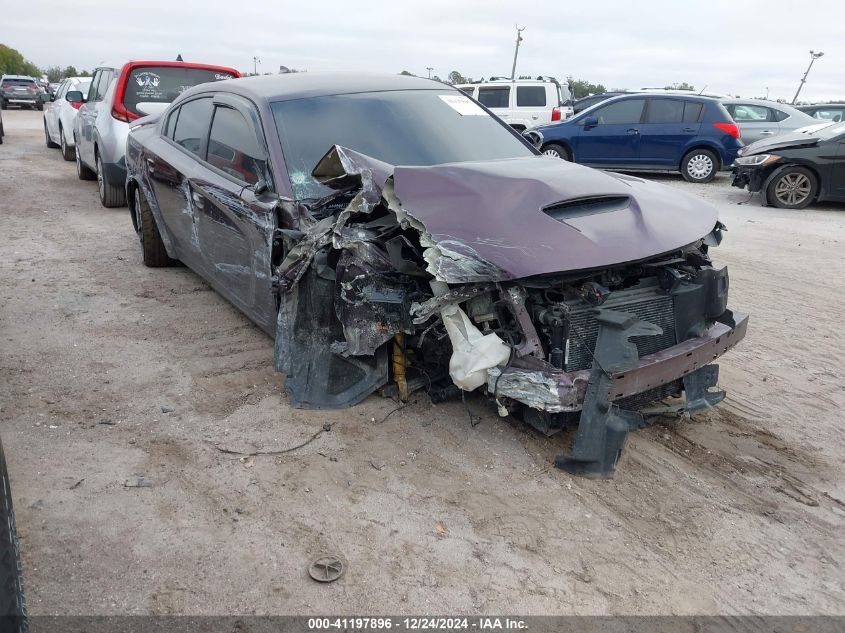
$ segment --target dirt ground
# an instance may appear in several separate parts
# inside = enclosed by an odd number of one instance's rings
[[[188,269],[145,269],[127,210],[100,207],[94,183],[78,181],[73,164],[45,146],[40,112],[4,111],[7,136],[0,150],[0,272],[0,417],[18,523],[31,614],[417,614],[421,613],[624,614],[845,614],[845,437],[841,415],[845,405],[845,206],[821,205],[799,213],[764,208],[722,177],[709,185],[688,185],[675,175],[657,179],[716,203],[730,232],[714,256],[731,270],[731,307],[752,314],[747,339],[721,361],[721,385],[729,394],[724,404],[685,423],[657,425],[631,435],[617,474],[610,482],[575,479],[551,466],[555,455],[569,450],[573,433],[544,439],[512,419],[501,419],[483,399],[467,399],[475,427],[461,402],[436,405],[420,393],[404,408],[376,395],[350,410],[319,412],[291,409],[272,365],[272,341]],[[333,584],[317,584],[307,576],[308,563],[325,551],[346,561],[346,574]],[[305,447],[280,456],[239,457],[217,450],[270,451],[295,446],[327,425],[332,426]]]

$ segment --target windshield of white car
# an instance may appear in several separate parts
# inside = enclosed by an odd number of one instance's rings
[[[530,156],[534,153],[516,136],[469,98],[455,90],[404,90],[325,96],[277,102],[271,105],[295,197],[299,199],[323,198],[333,190],[313,179],[311,172],[322,157],[336,144],[393,165],[416,166]]]

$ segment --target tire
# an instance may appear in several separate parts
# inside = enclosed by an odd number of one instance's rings
[[[7,110],[8,106],[6,100],[2,99],[1,101],[0,99],[0,109],[5,110]]]
[[[37,108],[38,111],[42,111],[44,110],[44,106],[43,102],[39,102],[34,108]]]
[[[52,149],[60,147],[59,145],[52,141],[49,134],[47,125],[44,119],[44,129],[46,144],[47,147]]]
[[[77,148],[75,152],[75,158],[77,174],[80,180],[93,180],[96,178],[96,174],[82,163],[80,153]],[[78,140],[75,136],[75,144],[78,149]]]
[[[67,145],[65,134],[61,126],[59,126],[59,130],[61,142],[60,141],[61,152],[64,160],[69,161],[75,161],[75,148]]]
[[[23,590],[19,543],[16,532],[15,518],[8,474],[2,443],[0,443],[0,623],[0,628],[3,632],[26,633],[27,629],[25,600]]]
[[[557,157],[567,161],[572,161],[571,152],[565,147],[559,144],[551,143],[544,146],[541,150],[544,155]]]
[[[694,149],[685,155],[682,160],[680,166],[681,173],[685,180],[694,183],[708,183],[714,179],[719,169],[719,160],[712,151],[704,149]]]
[[[118,187],[110,182],[104,170],[102,159],[98,153],[95,154],[96,166],[96,174],[98,185],[98,189],[101,203],[104,207],[111,208],[125,206],[126,202],[125,189],[123,183]]]
[[[4,130],[3,125],[1,120],[0,122],[0,144],[3,144]]]
[[[803,167],[795,166],[790,166],[781,171],[769,184],[766,189],[766,199],[769,204],[776,207],[786,209],[802,209],[807,207],[815,198],[818,191],[818,180],[813,172]]]
[[[154,217],[149,205],[140,189],[136,187],[133,199],[132,211],[134,215],[142,248],[143,261],[146,266],[156,268],[174,266],[178,264],[178,260],[173,259],[168,256]]]

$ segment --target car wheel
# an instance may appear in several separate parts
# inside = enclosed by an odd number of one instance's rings
[[[178,261],[169,257],[166,250],[152,212],[140,188],[136,188],[133,198],[133,212],[138,234],[142,245],[143,261],[147,267],[165,267],[177,265]]]
[[[125,189],[123,183],[119,187],[110,182],[104,168],[102,160],[98,153],[96,156],[96,173],[100,198],[102,205],[108,208],[120,207],[126,205],[125,194]]]
[[[766,196],[768,203],[778,208],[791,209],[802,209],[808,206],[814,199],[818,190],[818,182],[816,176],[808,169],[796,165],[785,169],[768,184],[766,191]]]
[[[2,630],[14,633],[26,633],[27,629],[25,601],[23,591],[19,544],[16,532],[15,517],[5,456],[0,442],[0,602],[0,619],[3,623]]]
[[[65,134],[61,126],[59,127],[61,151],[63,158],[67,161],[73,161],[75,158],[75,148],[67,145]]]
[[[572,159],[571,155],[568,149],[561,145],[553,143],[551,143],[544,146],[541,151],[544,155],[556,157],[570,162]]]
[[[93,171],[83,164],[81,158],[80,152],[77,150],[75,153],[76,168],[78,177],[81,180],[93,180],[96,176]],[[78,140],[75,144],[78,149]]]
[[[42,111],[44,110],[44,106],[43,102],[39,102],[34,108],[37,108],[38,111]]]
[[[0,109],[5,110],[7,109],[7,104],[6,100],[2,99],[4,100],[0,100]]]
[[[0,144],[2,144],[3,143],[4,131],[2,123],[2,121],[0,121]]]
[[[43,123],[44,125],[44,129],[46,144],[48,148],[55,148],[60,147],[56,143],[52,141],[49,134],[47,124],[45,119]]]
[[[717,158],[714,153],[708,150],[700,149],[696,149],[685,155],[681,163],[680,170],[685,180],[695,183],[706,183],[712,181],[717,173],[719,164]]]

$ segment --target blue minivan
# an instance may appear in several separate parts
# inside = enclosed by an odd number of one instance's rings
[[[710,182],[719,170],[729,168],[742,144],[738,128],[724,106],[715,99],[701,96],[670,94],[628,94],[606,100],[563,122],[533,128],[524,133],[543,153],[595,167],[628,170],[679,170],[686,180],[699,183]]]

